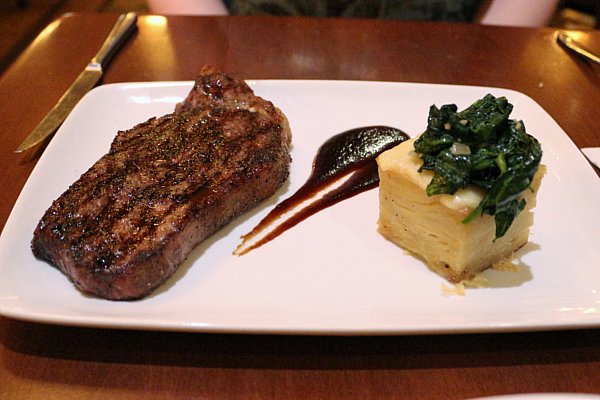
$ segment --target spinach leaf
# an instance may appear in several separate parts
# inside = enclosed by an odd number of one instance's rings
[[[476,101],[466,109],[460,112],[451,114],[448,121],[452,131],[452,135],[460,142],[468,144],[477,144],[494,142],[505,127],[513,107],[504,97],[496,98],[489,93],[483,98]]]
[[[434,164],[434,177],[426,189],[428,195],[443,193],[454,193],[459,189],[467,186],[471,175],[470,166],[470,160],[468,156],[460,155],[454,155],[448,150],[443,150],[436,158]]]
[[[485,213],[494,216],[496,227],[495,239],[504,236],[515,218],[525,207],[525,200],[520,198],[520,194],[529,187],[541,161],[542,151],[539,142],[526,132],[523,122],[509,119],[513,106],[503,97],[497,97],[489,94],[459,113],[455,104],[445,105],[438,109],[435,105],[430,107],[427,129],[414,143],[415,152],[420,153],[423,163],[418,172],[429,169],[435,173],[426,191],[429,196],[440,194],[453,194],[458,190],[472,184],[486,190],[486,194],[478,206],[463,222],[468,224],[476,217]],[[455,148],[463,149],[457,152]]]
[[[455,138],[447,132],[446,126],[447,122],[451,115],[456,113],[457,109],[456,105],[444,105],[440,110],[434,105],[430,106],[427,129],[427,137],[423,139],[423,136],[416,140],[414,145],[418,152],[424,154],[436,154],[445,149],[450,148],[455,140]]]

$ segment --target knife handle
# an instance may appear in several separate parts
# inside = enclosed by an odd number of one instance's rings
[[[110,60],[110,59],[117,49],[121,46],[132,31],[136,28],[137,16],[133,11],[125,14],[121,14],[98,52],[90,62],[94,64],[98,64],[103,68]]]

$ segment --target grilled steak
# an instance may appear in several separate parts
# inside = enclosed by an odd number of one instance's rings
[[[195,246],[234,218],[273,194],[288,177],[290,133],[286,118],[272,103],[256,96],[246,84],[205,66],[185,101],[177,105],[174,113],[141,123],[129,130],[118,132],[108,152],[63,193],[44,214],[34,233],[32,249],[36,256],[49,261],[65,273],[81,291],[112,300],[136,299],[147,295],[174,273]]]

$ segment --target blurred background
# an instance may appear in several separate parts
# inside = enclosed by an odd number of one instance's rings
[[[133,11],[143,14],[165,11],[161,9],[154,8],[153,1],[141,0],[0,0],[0,76],[7,67],[29,44],[45,26],[55,19],[67,13],[78,12],[95,12],[118,13]],[[598,29],[600,25],[599,19],[600,7],[600,0],[560,0],[547,26],[574,29]],[[206,0],[195,0],[201,2]]]

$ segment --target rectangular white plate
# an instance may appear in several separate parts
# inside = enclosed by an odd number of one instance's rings
[[[288,115],[293,132],[291,180],[270,200],[235,221],[197,248],[170,281],[146,299],[130,302],[114,302],[84,296],[56,269],[32,256],[29,245],[35,227],[45,208],[105,152],[118,129],[126,129],[152,116],[166,114],[189,92],[192,82],[139,83],[104,85],[90,92],[75,109],[46,149],[22,192],[0,238],[0,314],[14,318],[68,325],[210,332],[298,333],[321,334],[402,334],[484,332],[600,327],[600,181],[572,142],[551,117],[529,97],[515,91],[493,88],[401,83],[331,81],[249,81],[256,93],[274,102]],[[377,189],[367,192],[320,212],[266,245],[241,257],[231,255],[241,235],[249,231],[275,204],[295,191],[307,179],[316,150],[329,136],[361,125],[388,125],[398,127],[413,137],[424,129],[430,104],[456,103],[461,109],[487,93],[506,96],[514,105],[513,118],[524,120],[528,130],[541,141],[548,172],[541,187],[530,243],[518,253],[521,266],[518,272],[490,272],[492,288],[468,289],[465,296],[443,296],[443,280],[376,232],[378,209]]]

